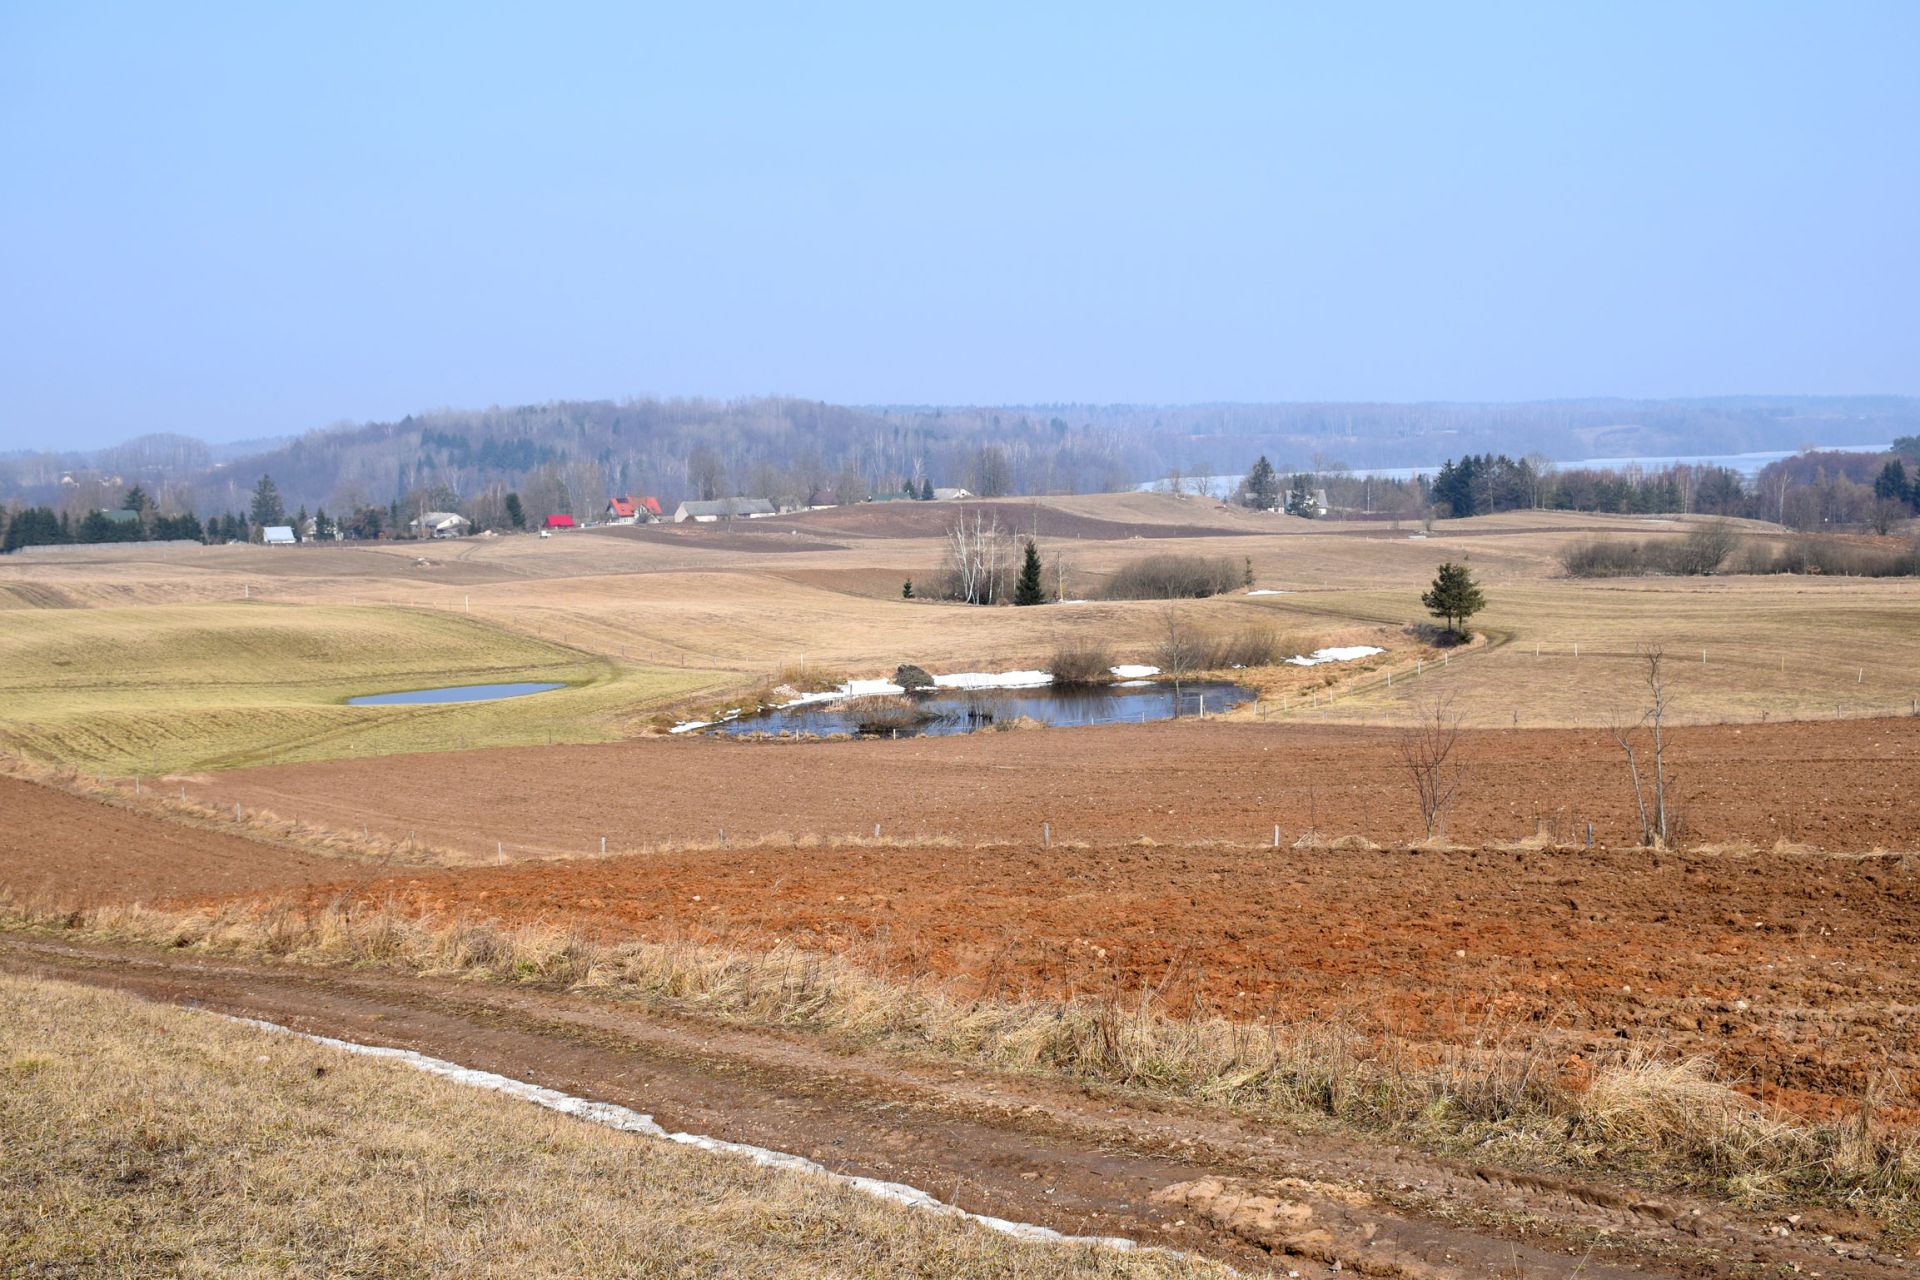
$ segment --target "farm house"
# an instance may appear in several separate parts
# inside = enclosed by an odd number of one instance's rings
[[[677,507],[673,517],[675,523],[691,521],[704,523],[733,518],[762,518],[778,514],[774,505],[765,498],[738,497],[709,501],[684,501]]]

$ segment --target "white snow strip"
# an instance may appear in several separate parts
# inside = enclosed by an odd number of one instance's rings
[[[672,734],[681,734],[710,726],[714,722],[706,721],[684,721],[676,724],[668,732]]]
[[[1073,604],[1075,605],[1092,603],[1087,599],[1074,598],[1076,599],[1063,599],[1056,602],[1060,604]]]
[[[1290,594],[1288,591],[1276,589],[1253,589],[1246,592],[1246,596],[1272,596]]]
[[[910,1185],[860,1176],[836,1173],[805,1157],[707,1136],[666,1130],[649,1115],[615,1104],[594,1101],[400,1048],[361,1044],[303,1032],[259,1019],[235,1018],[229,1019],[271,1033],[284,1034],[350,1053],[395,1061],[468,1086],[494,1091],[599,1125],[716,1153],[741,1157],[764,1167],[817,1175],[835,1183],[911,1208],[960,1218],[1025,1241],[1101,1246],[1121,1250],[1136,1250],[1138,1243],[1125,1237],[1069,1235],[1034,1224],[1017,1222],[962,1210]]]
[[[1128,679],[1114,682],[1113,688],[1121,688],[1150,687],[1154,682],[1148,679]]]
[[[1160,674],[1160,669],[1155,666],[1135,664],[1121,664],[1109,668],[1110,673],[1123,679],[1132,680],[1139,680]]]
[[[1318,649],[1309,655],[1291,657],[1285,660],[1288,664],[1303,666],[1319,665],[1324,663],[1352,661],[1385,652],[1382,648],[1371,646],[1350,646]]]
[[[935,686],[942,688],[977,689],[1020,688],[1042,686],[1052,683],[1052,674],[1042,670],[1025,670],[996,673],[959,673],[934,677]]]

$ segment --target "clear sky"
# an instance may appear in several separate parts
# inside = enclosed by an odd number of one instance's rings
[[[427,408],[630,395],[785,393],[859,403],[1518,398],[1771,392],[1920,392],[1920,3],[957,5],[98,4],[0,0],[0,448],[100,444],[153,429],[232,439]]]

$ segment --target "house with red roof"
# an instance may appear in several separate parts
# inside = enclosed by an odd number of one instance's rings
[[[569,529],[577,527],[573,517],[567,514],[549,514],[545,519],[543,527],[548,530],[557,529]]]
[[[623,496],[610,499],[605,514],[606,522],[614,524],[650,523],[662,519],[662,510],[657,498],[649,496]]]

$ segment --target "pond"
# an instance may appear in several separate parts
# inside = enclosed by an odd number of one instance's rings
[[[1140,680],[1093,686],[1049,686],[1009,689],[950,690],[913,697],[912,702],[933,718],[897,731],[898,736],[939,736],[968,733],[1025,718],[1056,727],[1156,721],[1174,718],[1174,686],[1167,682]],[[705,732],[731,734],[791,734],[825,736],[858,732],[842,701],[825,701],[747,714],[703,728]],[[1181,684],[1179,714],[1215,713],[1254,700],[1254,691],[1225,681],[1194,681]]]
[[[561,682],[513,682],[469,685],[368,695],[348,698],[348,705],[359,706],[400,705],[473,702],[511,698],[544,692],[565,687]]]

